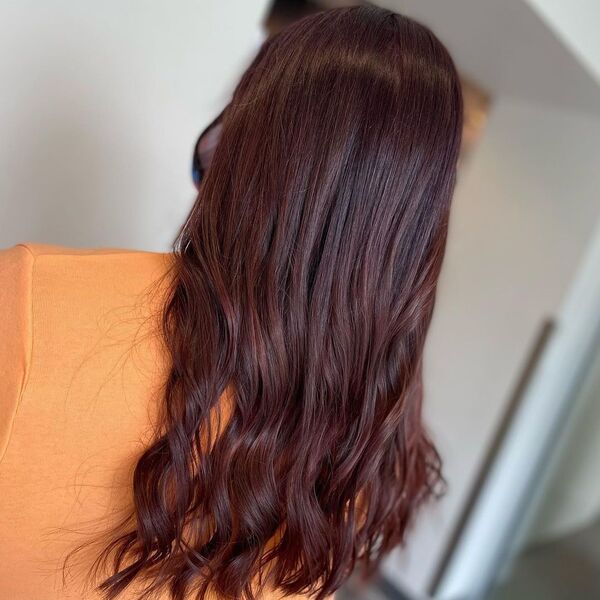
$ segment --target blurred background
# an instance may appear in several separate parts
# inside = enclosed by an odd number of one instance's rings
[[[405,546],[389,557],[377,578],[368,584],[353,579],[338,599],[433,598],[447,599],[544,600],[600,598],[600,230],[600,1],[587,0],[383,0],[374,2],[427,23],[450,50],[462,75],[466,104],[464,142],[447,253],[425,360],[426,420],[443,458],[448,490],[442,501],[425,507]],[[196,136],[226,103],[239,76],[264,38],[295,19],[323,8],[352,3],[332,1],[206,0],[150,1],[0,0],[0,247],[26,241],[85,247],[113,246],[166,252],[195,197],[189,165]]]

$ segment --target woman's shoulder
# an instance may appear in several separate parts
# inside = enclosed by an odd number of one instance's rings
[[[33,254],[24,246],[16,246],[0,251],[0,360],[2,376],[0,380],[0,463],[6,449],[21,390],[26,374],[30,356],[31,340],[30,297],[32,268],[34,260]]]
[[[71,310],[94,306],[100,309],[150,288],[154,288],[169,279],[170,268],[173,264],[173,254],[118,248],[79,248],[33,243],[23,243],[0,251],[0,277],[6,302],[25,304],[38,303],[38,315],[58,303],[65,309],[65,319]]]
[[[80,531],[83,523],[105,525],[106,520],[128,508],[127,483],[132,459],[153,432],[169,362],[161,336],[161,312],[171,255],[118,249],[77,249],[26,243],[0,252],[0,513],[20,515],[15,522],[0,518],[0,537],[8,549],[27,539],[9,566],[18,573],[7,582],[20,589],[50,589],[53,581],[24,572],[36,572],[42,546],[44,564],[62,564],[67,532]],[[79,581],[76,577],[68,591],[76,598]],[[0,598],[6,588],[0,582]]]
[[[64,287],[65,280],[82,282],[94,278],[98,283],[104,277],[114,284],[118,282],[127,287],[133,286],[149,278],[159,277],[168,271],[172,263],[172,254],[120,248],[75,248],[57,245],[34,243],[22,243],[0,251],[0,272],[6,277],[29,280],[33,286],[33,280],[50,273],[52,278],[45,278],[45,285]]]
[[[124,255],[132,257],[138,256],[145,257],[161,257],[165,258],[171,256],[167,253],[163,253],[133,249],[107,247],[89,248],[77,248],[65,246],[31,242],[22,242],[10,248],[0,251],[4,254],[9,253],[13,254],[26,252],[33,257],[44,256],[101,256]]]
[[[82,364],[88,365],[84,374],[87,382],[108,378],[113,367],[134,344],[138,353],[152,351],[146,341],[154,337],[154,330],[170,280],[171,254],[111,248],[80,249],[49,245],[25,243],[0,251],[0,359],[3,375],[0,381],[0,463],[7,447],[20,400],[27,389],[31,397],[43,388],[47,404],[49,373],[58,388],[68,389],[75,374],[82,374]],[[94,364],[89,357],[97,357]]]

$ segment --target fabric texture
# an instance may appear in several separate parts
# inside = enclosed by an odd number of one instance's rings
[[[61,566],[67,553],[83,542],[99,538],[131,505],[131,476],[136,460],[153,433],[167,369],[159,323],[172,255],[122,250],[76,250],[28,243],[0,252],[0,599],[5,600],[100,599],[100,595],[85,586],[85,573],[94,556],[94,546],[77,555],[66,573]],[[135,598],[136,588],[122,598]]]

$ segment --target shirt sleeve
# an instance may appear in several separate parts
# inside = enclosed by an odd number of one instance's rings
[[[9,444],[13,424],[27,376],[31,350],[31,291],[34,256],[27,246],[20,245],[4,250],[0,250],[0,463]]]

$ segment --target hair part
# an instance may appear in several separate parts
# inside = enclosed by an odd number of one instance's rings
[[[99,585],[107,598],[114,599],[134,581],[148,581],[145,595],[167,588],[174,599],[218,597],[256,599],[263,586],[288,594],[310,594],[321,600],[335,591],[359,564],[371,573],[386,553],[402,542],[417,507],[435,491],[440,478],[440,459],[421,423],[423,348],[434,305],[436,285],[443,258],[462,127],[462,100],[458,76],[447,50],[426,27],[390,11],[368,6],[331,10],[302,19],[267,41],[242,78],[223,114],[221,136],[194,207],[175,244],[173,281],[164,311],[164,338],[170,362],[160,433],[137,462],[133,480],[133,511],[125,529],[98,558],[110,566],[111,575]]]

